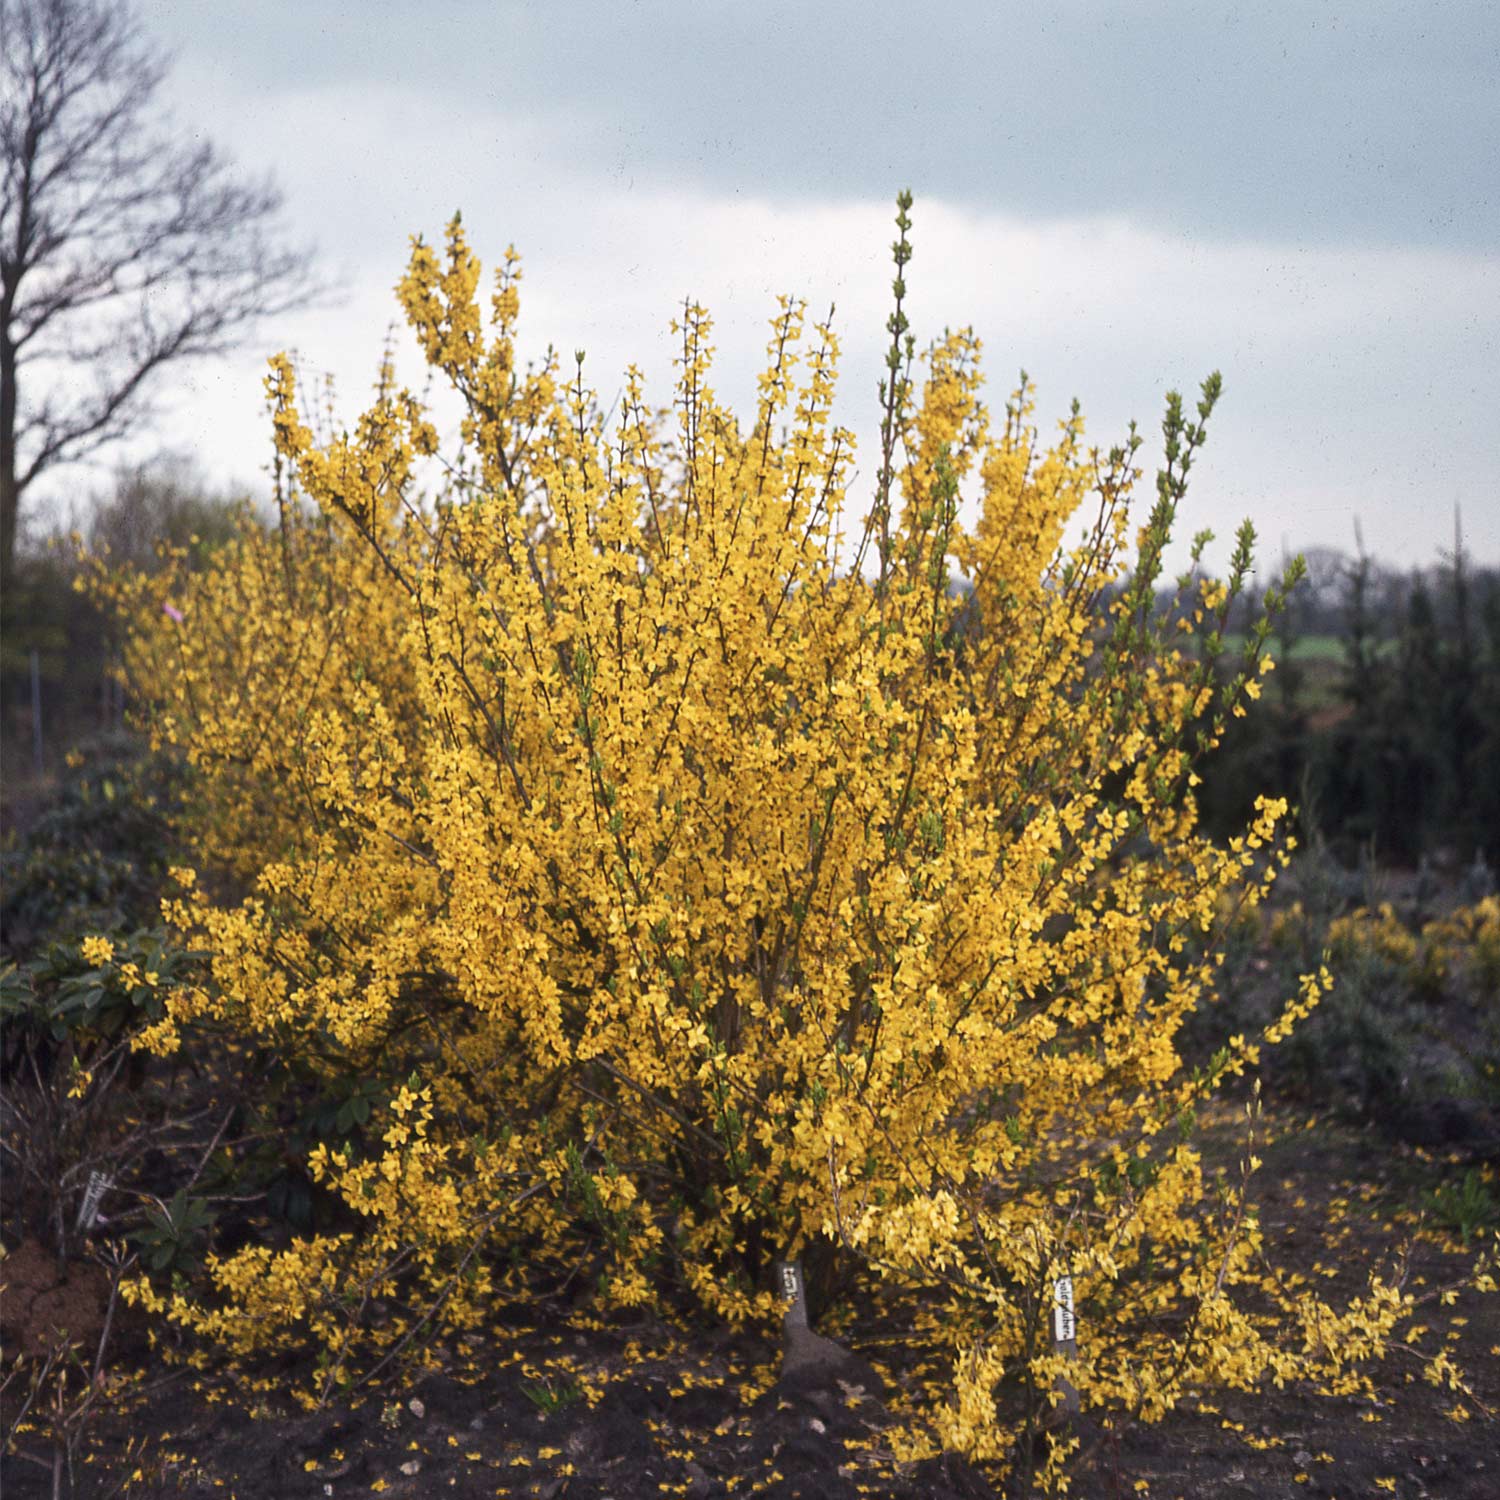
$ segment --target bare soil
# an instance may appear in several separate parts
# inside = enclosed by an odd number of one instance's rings
[[[276,1392],[286,1381],[171,1365],[147,1344],[143,1327],[126,1319],[116,1344],[115,1386],[91,1417],[71,1467],[78,1497],[214,1496],[258,1500],[378,1495],[653,1500],[663,1496],[950,1497],[1020,1495],[956,1459],[896,1465],[883,1436],[922,1376],[903,1352],[902,1330],[869,1306],[844,1305],[824,1324],[877,1369],[882,1391],[831,1375],[779,1380],[780,1352],[765,1340],[651,1321],[603,1323],[560,1301],[435,1351],[436,1368],[412,1386],[363,1393],[308,1413]],[[1500,1485],[1500,1297],[1464,1290],[1447,1306],[1440,1292],[1460,1279],[1477,1251],[1434,1211],[1433,1190],[1475,1164],[1389,1143],[1376,1133],[1282,1110],[1272,1116],[1257,1193],[1269,1252],[1278,1264],[1351,1296],[1407,1247],[1407,1288],[1424,1300],[1425,1335],[1392,1355],[1377,1375],[1377,1399],[1327,1398],[1307,1389],[1198,1394],[1158,1425],[1083,1425],[1073,1496],[1197,1500],[1322,1496],[1496,1500]],[[39,1429],[0,1462],[5,1500],[52,1494],[51,1448]],[[8,1342],[43,1314],[42,1300],[58,1291],[30,1255],[5,1270],[25,1272],[5,1296]],[[1431,1354],[1447,1349],[1467,1375],[1468,1390],[1437,1389],[1423,1378]],[[1228,1115],[1206,1132],[1205,1155],[1229,1163],[1241,1145]]]

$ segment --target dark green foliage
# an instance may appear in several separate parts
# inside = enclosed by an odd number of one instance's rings
[[[1367,555],[1338,561],[1317,591],[1297,590],[1278,620],[1277,670],[1258,710],[1234,725],[1204,769],[1200,804],[1208,831],[1224,835],[1242,824],[1255,796],[1267,790],[1297,802],[1304,839],[1320,836],[1348,863],[1370,849],[1382,863],[1414,865],[1425,856],[1466,863],[1481,855],[1492,866],[1500,864],[1500,574],[1474,573],[1459,542],[1440,568],[1405,579],[1381,574]],[[1304,648],[1315,642],[1340,647],[1338,668]]]
[[[150,925],[159,919],[159,893],[171,855],[170,822],[187,790],[188,778],[181,764],[167,755],[147,753],[138,738],[112,733],[87,742],[74,755],[51,799],[23,836],[9,838],[0,853],[0,953],[14,960],[26,960],[45,942],[63,941],[90,933],[106,934]]]
[[[108,626],[95,605],[72,587],[77,568],[60,552],[17,558],[12,585],[0,599],[0,746],[4,762],[4,798],[9,826],[27,778],[34,773],[33,686],[40,690],[43,767],[52,771],[60,766],[66,747],[81,738],[115,726],[119,712],[120,689],[106,676],[114,654]],[[33,660],[38,678],[33,685]]]
[[[91,1055],[143,1025],[162,1018],[165,994],[173,987],[193,979],[205,955],[181,948],[160,926],[114,938],[111,961],[92,965],[77,941],[51,942],[38,956],[19,968],[6,968],[0,995],[0,1034],[9,1037],[15,1028],[28,1027],[58,1042],[70,1041],[81,1065],[87,1066]]]
[[[1500,580],[1485,578],[1480,609],[1462,550],[1457,550],[1435,580],[1415,579],[1396,618],[1394,638],[1373,662],[1368,643],[1351,644],[1344,692],[1349,711],[1313,753],[1322,818],[1348,842],[1373,840],[1381,857],[1412,863],[1423,855],[1445,850],[1466,861],[1481,853],[1492,862],[1500,860],[1500,829],[1495,787],[1500,784],[1500,629],[1495,602]],[[1361,609],[1358,584],[1351,582],[1350,616]]]
[[[304,1162],[317,1143],[360,1155],[366,1127],[386,1101],[386,1091],[329,1041],[328,1071],[288,1065],[272,1047],[249,1053],[192,1044],[167,1060],[131,1046],[143,1028],[160,1019],[172,988],[210,985],[209,955],[189,950],[160,923],[160,900],[173,854],[172,815],[188,793],[190,778],[178,762],[124,734],[89,741],[27,833],[4,849],[4,956],[0,963],[0,1072],[6,1095],[1,1142],[8,1178],[4,1225],[11,1236],[39,1235],[61,1253],[80,1241],[74,1217],[93,1170],[110,1177],[109,1216],[130,1229],[129,1241],[152,1270],[190,1273],[211,1243],[231,1245],[248,1234],[247,1204],[264,1203],[274,1235],[340,1226],[337,1200],[310,1180]],[[88,937],[109,939],[110,957],[83,945]]]
[[[1470,1168],[1460,1179],[1443,1184],[1431,1194],[1430,1207],[1438,1221],[1457,1232],[1464,1244],[1500,1224],[1500,1200],[1480,1170]]]
[[[1280,1083],[1310,1100],[1324,1100],[1362,1117],[1382,1112],[1388,1120],[1399,1115],[1422,1136],[1433,1133],[1411,1118],[1431,1106],[1439,1117],[1446,1113],[1436,1103],[1451,1091],[1447,1079],[1456,1060],[1443,1046],[1441,1013],[1424,1004],[1396,965],[1374,953],[1363,952],[1335,964],[1336,988],[1283,1045],[1270,1067]]]
[[[1227,942],[1217,1001],[1191,1017],[1183,1037],[1185,1057],[1200,1065],[1232,1033],[1252,1034],[1271,1020],[1301,974],[1327,962],[1335,986],[1285,1041],[1262,1052],[1263,1076],[1275,1094],[1381,1128],[1394,1138],[1429,1148],[1458,1148],[1488,1156],[1500,1155],[1500,1009],[1490,947],[1472,937],[1474,926],[1438,917],[1435,904],[1451,909],[1458,895],[1451,891],[1440,903],[1412,878],[1394,882],[1372,870],[1351,874],[1322,848],[1304,854],[1279,884],[1274,910],[1245,921]]]
[[[115,625],[94,599],[74,588],[80,569],[72,539],[56,534],[45,543],[17,554],[13,576],[0,599],[0,748],[4,757],[4,805],[6,827],[26,824],[30,803],[48,795],[47,786],[36,786],[33,657],[41,710],[42,771],[49,776],[61,770],[68,747],[96,734],[120,729],[124,720],[125,690],[111,673],[118,660]],[[232,537],[249,501],[212,494],[189,465],[167,458],[117,472],[112,493],[96,499],[80,529],[89,553],[149,573],[161,566],[160,549],[180,550],[197,567]]]
[[[77,1219],[92,1174],[99,1173],[110,1183],[105,1210],[112,1220],[137,1213],[147,1187],[184,1172],[198,1133],[202,1101],[186,1091],[178,1098],[160,1069],[153,1079],[150,1055],[131,1046],[141,1030],[163,1016],[168,993],[177,986],[196,982],[203,970],[203,955],[183,949],[159,926],[113,935],[108,957],[76,936],[48,942],[21,964],[0,964],[0,1080],[5,1085],[0,1138],[6,1170],[5,1229],[15,1238],[38,1237],[61,1257],[78,1248],[89,1229]]]
[[[166,1204],[156,1200],[147,1206],[145,1226],[128,1236],[139,1249],[143,1263],[153,1272],[190,1268],[198,1260],[200,1247],[212,1230],[215,1217],[209,1202],[179,1190]]]

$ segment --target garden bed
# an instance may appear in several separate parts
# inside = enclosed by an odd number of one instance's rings
[[[888,1388],[878,1395],[849,1382],[778,1384],[779,1352],[766,1341],[648,1320],[600,1322],[581,1304],[560,1299],[434,1352],[435,1368],[413,1387],[369,1391],[309,1413],[279,1395],[280,1373],[268,1367],[257,1377],[169,1364],[145,1346],[142,1328],[127,1319],[119,1347],[116,1394],[90,1425],[78,1456],[79,1495],[288,1497],[453,1495],[538,1497],[783,1496],[965,1496],[1001,1493],[984,1473],[951,1459],[906,1466],[894,1463],[885,1433],[930,1373],[899,1322],[873,1302],[839,1305],[825,1323],[878,1368]],[[1268,1113],[1256,1148],[1264,1163],[1256,1180],[1268,1255],[1285,1275],[1300,1274],[1327,1291],[1357,1295],[1371,1271],[1408,1252],[1407,1290],[1427,1302],[1424,1337],[1394,1353],[1377,1374],[1376,1399],[1323,1397],[1308,1389],[1201,1394],[1154,1426],[1087,1427],[1073,1493],[1090,1497],[1382,1496],[1491,1497],[1500,1485],[1500,1303],[1467,1290],[1445,1307],[1441,1292],[1464,1275],[1495,1203],[1492,1171],[1285,1108]],[[1243,1147],[1243,1115],[1228,1105],[1206,1124],[1205,1157],[1231,1171]],[[14,1455],[3,1460],[4,1491],[13,1500],[50,1494],[51,1469]],[[1432,1355],[1446,1350],[1467,1376],[1468,1392],[1436,1388],[1423,1377]]]

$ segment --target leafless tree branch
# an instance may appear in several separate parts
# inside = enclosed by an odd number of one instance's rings
[[[84,458],[138,430],[165,367],[226,351],[260,318],[307,306],[330,290],[313,277],[309,252],[287,247],[276,234],[281,198],[272,181],[243,181],[214,146],[173,135],[156,99],[167,65],[142,37],[128,5],[104,0],[0,0],[0,158],[0,562],[7,582],[12,574],[20,511],[27,488],[51,466]],[[29,395],[39,366],[65,364],[69,375],[43,395]]]

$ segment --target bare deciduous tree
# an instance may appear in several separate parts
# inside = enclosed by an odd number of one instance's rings
[[[115,0],[0,0],[0,150],[5,160],[0,203],[0,569],[10,582],[23,497],[50,466],[87,457],[139,427],[161,370],[185,359],[225,351],[258,317],[306,305],[317,293],[306,254],[278,244],[275,233],[280,197],[273,185],[244,183],[212,145],[171,135],[155,99],[166,65],[143,39],[127,6]]]

